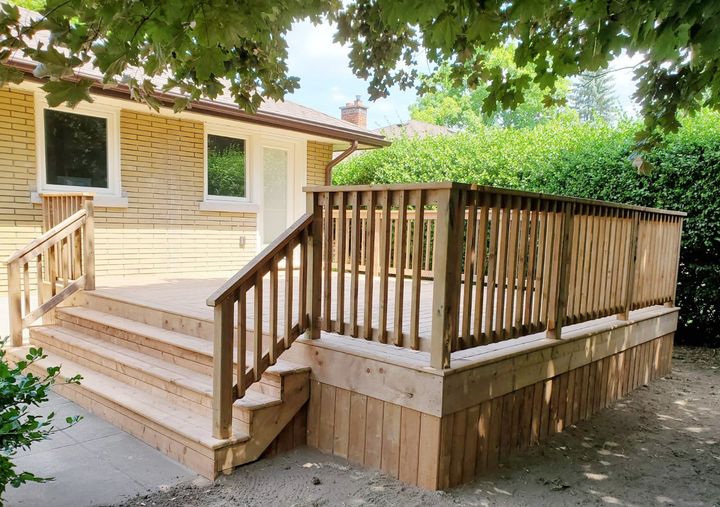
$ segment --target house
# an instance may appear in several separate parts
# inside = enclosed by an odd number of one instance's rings
[[[438,125],[414,119],[412,119],[406,122],[388,125],[380,128],[375,129],[372,131],[389,139],[395,139],[404,137],[415,138],[420,138],[436,136],[444,136],[456,134],[454,130],[447,127]]]
[[[59,383],[55,390],[210,479],[268,454],[306,444],[428,489],[450,488],[496,468],[500,462],[602,409],[631,390],[669,372],[678,312],[675,294],[683,213],[448,182],[406,185],[324,186],[333,148],[379,147],[387,143],[379,134],[292,104],[265,103],[258,115],[247,115],[222,102],[197,102],[186,114],[152,113],[128,100],[122,89],[95,89],[95,103],[72,110],[47,108],[34,82],[0,91],[0,194],[3,204],[1,235],[8,270],[0,285],[8,288],[11,340],[8,357],[20,361],[30,345],[42,346],[48,357],[32,365],[39,370],[61,364],[61,377],[83,375],[81,385]],[[29,72],[31,62],[11,62]]]

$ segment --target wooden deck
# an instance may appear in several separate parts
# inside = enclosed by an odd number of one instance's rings
[[[212,321],[214,309],[206,304],[207,297],[227,280],[228,275],[222,273],[188,274],[165,276],[155,276],[141,275],[121,277],[98,278],[96,293],[102,295],[201,320]],[[421,350],[429,350],[429,341],[431,329],[432,281],[426,280],[421,283],[420,324]],[[365,308],[363,295],[365,291],[363,278],[359,282],[358,312],[360,321],[364,320]],[[285,277],[282,272],[278,277],[279,291],[279,306],[284,308]],[[266,276],[264,280],[263,306],[266,310],[270,305],[269,280]],[[268,333],[270,326],[270,312],[263,311],[263,332]],[[394,298],[389,298],[389,326],[394,326]],[[350,273],[345,276],[345,301],[350,299]],[[296,270],[293,285],[294,298],[298,298],[299,276]],[[376,310],[380,303],[380,295],[376,292],[373,299],[372,307]],[[254,328],[254,312],[248,312],[248,328]],[[247,303],[250,308],[254,306],[254,291],[249,291]],[[407,315],[410,311],[410,297],[405,297],[403,308]],[[395,278],[389,280],[389,293],[394,294],[396,289]],[[281,311],[277,317],[278,327],[282,329],[284,325],[284,316]],[[331,316],[333,320],[337,320],[337,308],[333,300]],[[411,287],[411,280],[406,280],[404,284],[405,293],[409,294]],[[374,311],[372,317],[375,328],[379,322],[379,313]],[[404,333],[410,333],[410,323],[407,319],[403,324]],[[337,277],[333,276],[333,297],[337,294]],[[293,310],[293,316],[297,319],[298,309],[296,305]],[[344,313],[348,319],[349,307]],[[375,283],[379,283],[379,278],[375,277]]]

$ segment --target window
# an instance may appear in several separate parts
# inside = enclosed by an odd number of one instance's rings
[[[44,109],[45,165],[45,180],[48,185],[58,185],[79,187],[108,188],[108,127],[106,118],[96,117],[56,110]]]
[[[127,207],[127,198],[122,196],[120,173],[120,110],[117,106],[97,101],[91,104],[79,104],[73,109],[62,106],[51,108],[39,93],[36,97],[37,158],[38,162],[37,179],[37,190],[31,193],[31,201],[39,202],[39,193],[68,192],[90,192],[96,195],[95,205],[111,207]]]
[[[230,137],[212,134],[207,134],[207,196],[231,199],[247,199],[247,176],[246,143],[244,139]]]

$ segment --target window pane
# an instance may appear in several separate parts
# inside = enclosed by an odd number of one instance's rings
[[[207,164],[208,168],[208,195],[234,197],[246,197],[246,169],[245,140],[213,135],[208,135],[208,144],[207,148],[208,158]]]
[[[107,119],[53,110],[44,110],[45,132],[46,180],[48,184],[103,188],[108,188]]]

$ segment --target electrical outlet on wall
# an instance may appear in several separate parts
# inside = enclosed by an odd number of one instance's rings
[[[246,239],[244,235],[241,235],[239,238],[239,247],[240,249],[244,249],[246,246]]]

